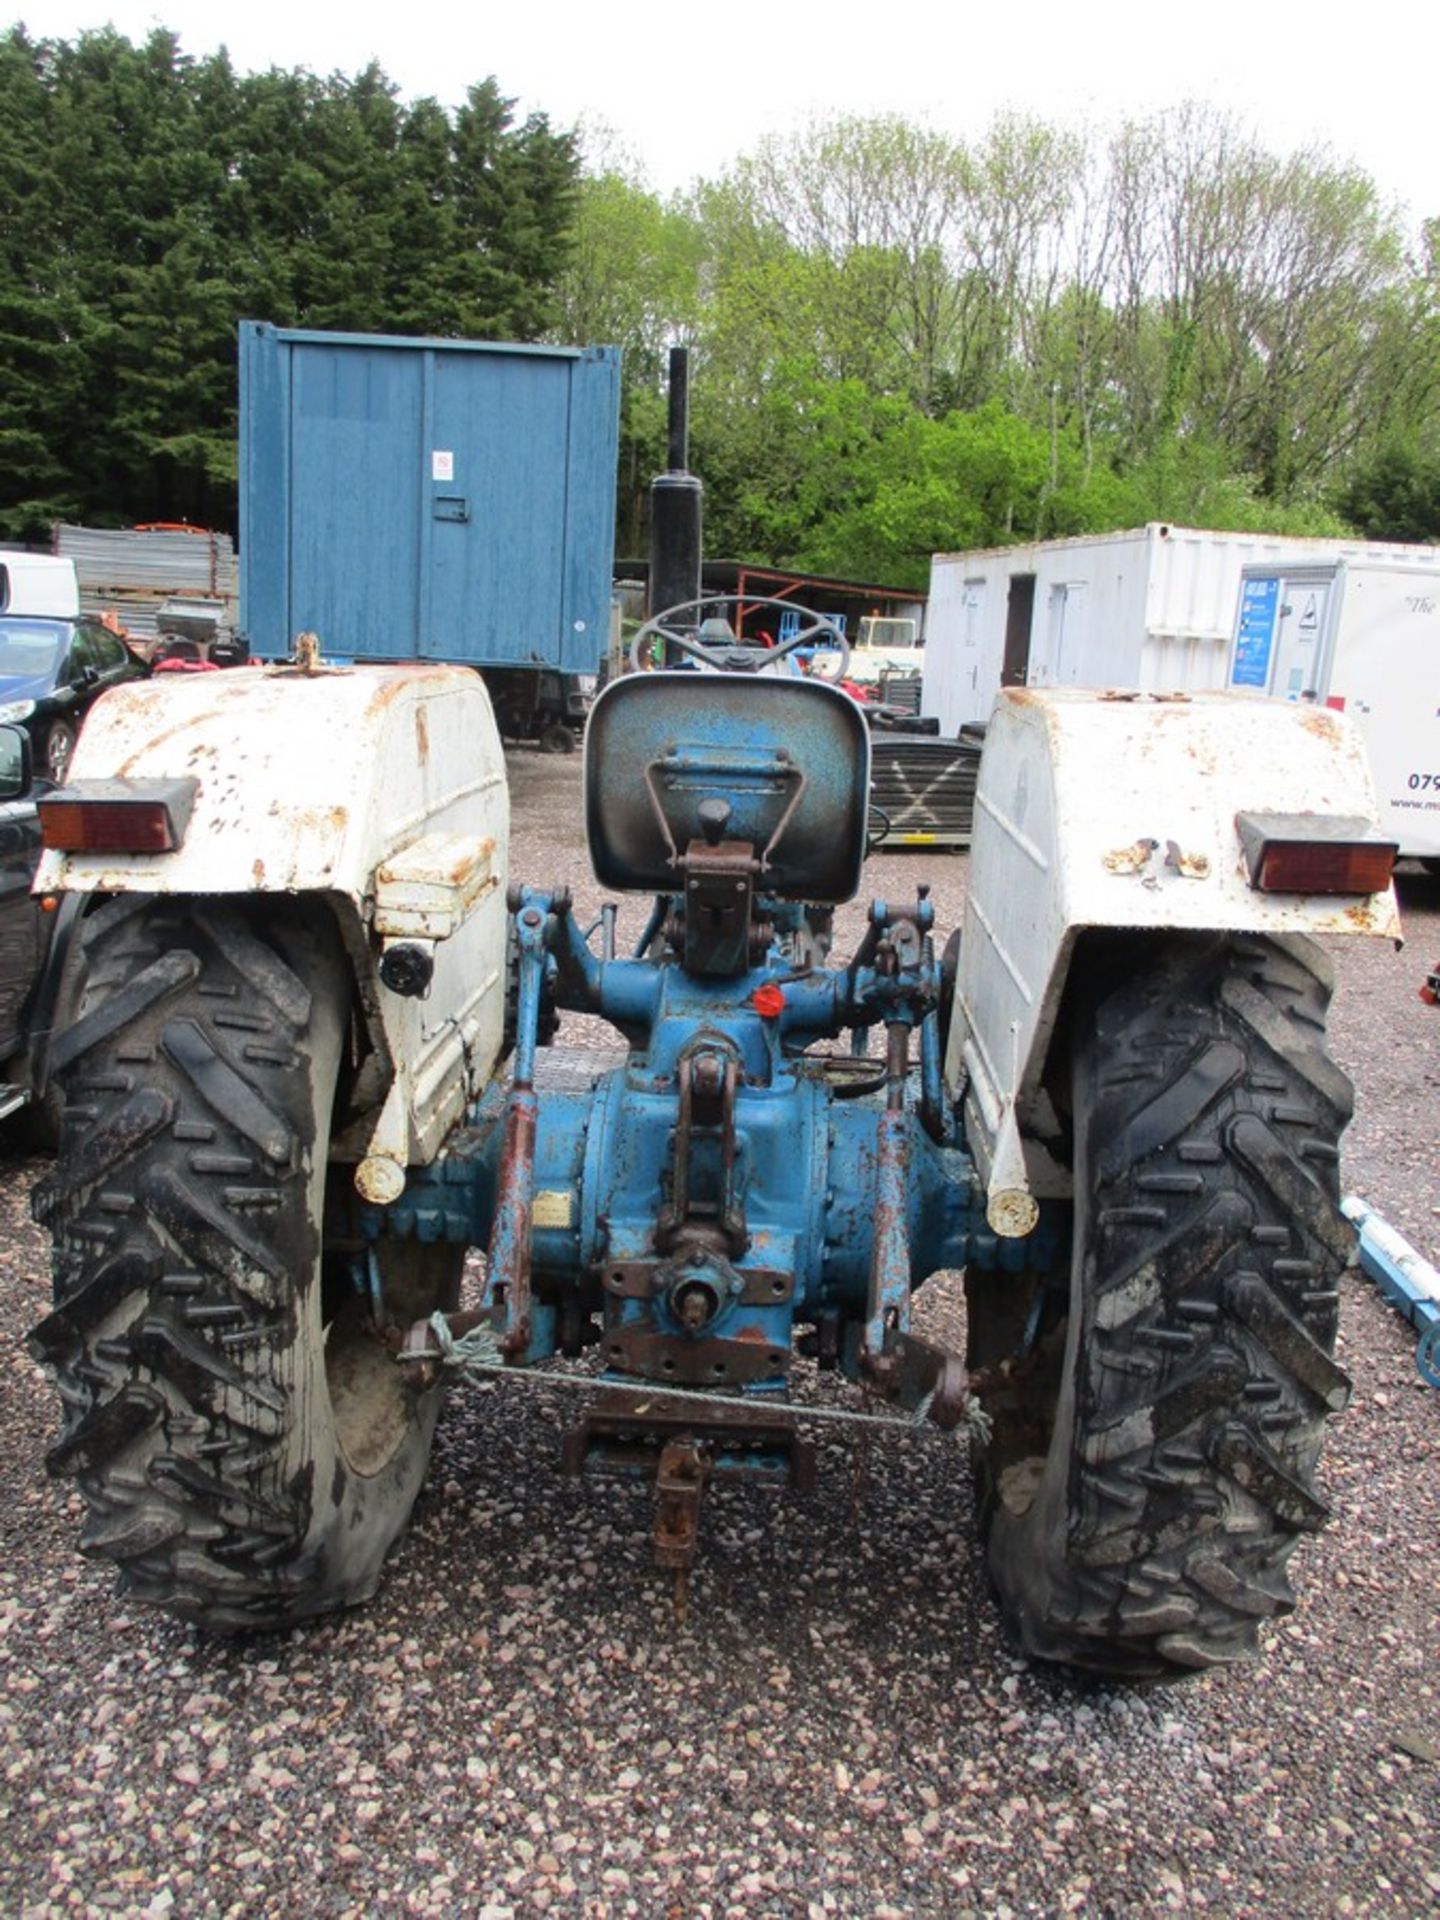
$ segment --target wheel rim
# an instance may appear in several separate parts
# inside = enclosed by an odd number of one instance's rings
[[[373,1321],[371,1304],[351,1288],[340,1300],[325,1330],[325,1373],[336,1443],[352,1473],[371,1479],[386,1468],[407,1443],[416,1419],[416,1393]],[[401,1326],[457,1303],[463,1252],[458,1248],[397,1243],[377,1249],[376,1266],[386,1322]]]
[[[61,784],[67,771],[73,745],[73,739],[67,727],[57,726],[50,732],[46,747],[46,769],[54,784]]]

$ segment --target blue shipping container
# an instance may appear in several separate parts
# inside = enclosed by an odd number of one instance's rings
[[[286,656],[297,632],[315,631],[325,654],[372,659],[423,658],[489,666],[547,666],[568,673],[596,671],[608,633],[619,409],[619,351],[323,333],[240,323],[240,619],[255,654]]]

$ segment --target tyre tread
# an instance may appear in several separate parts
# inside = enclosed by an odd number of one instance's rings
[[[1349,1381],[1334,1359],[1338,1297],[1334,1285],[1354,1238],[1338,1207],[1337,1142],[1351,1111],[1351,1086],[1322,1047],[1332,971],[1327,957],[1305,943],[1245,940],[1203,950],[1177,939],[1163,964],[1111,989],[1096,1008],[1076,1117],[1089,1142],[1091,1224],[1078,1278],[1079,1329],[1071,1328],[1072,1397],[1051,1442],[1057,1492],[992,1531],[991,1564],[1011,1626],[1029,1652],[1118,1675],[1161,1676],[1232,1661],[1254,1651],[1259,1624],[1294,1605],[1284,1567],[1298,1539],[1328,1518],[1314,1479],[1323,1421],[1346,1401]]]
[[[81,1550],[113,1561],[133,1596],[216,1627],[274,1625],[310,1594],[314,1570],[297,1565],[313,1498],[304,1476],[285,1472],[285,1444],[294,1417],[284,1383],[298,1318],[290,1277],[315,1257],[307,1200],[311,1097],[306,1035],[311,993],[232,909],[141,913],[127,900],[93,913],[83,932],[91,992],[56,1054],[70,1094],[58,1166],[36,1195],[35,1215],[54,1231],[56,1308],[31,1336],[32,1349],[55,1369],[65,1424],[47,1459],[51,1472],[76,1475],[89,1509]],[[212,1013],[244,995],[246,1034],[271,1046],[276,1058],[248,1061],[226,1047]],[[266,1163],[266,1186],[237,1187],[259,1150]],[[138,1091],[119,1063],[143,1058],[155,1062]],[[264,1233],[247,1223],[263,1208]]]

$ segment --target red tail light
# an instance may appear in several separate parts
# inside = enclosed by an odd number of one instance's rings
[[[1373,825],[1362,818],[1306,814],[1241,814],[1235,817],[1251,885],[1258,891],[1298,893],[1360,895],[1382,892],[1390,883],[1399,843],[1385,839]]]
[[[199,784],[195,779],[144,781],[119,779],[73,783],[38,801],[42,844],[49,850],[67,853],[118,853],[159,854],[177,850],[182,844]]]

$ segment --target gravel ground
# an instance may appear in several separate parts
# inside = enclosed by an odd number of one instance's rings
[[[103,1572],[73,1554],[79,1504],[40,1465],[55,1421],[51,1392],[18,1343],[47,1304],[46,1252],[26,1210],[39,1162],[0,1158],[0,1311],[9,1361],[0,1369],[0,1780],[0,1911],[7,1915],[577,1914],[587,1916],[1089,1914],[1414,1914],[1440,1907],[1440,1668],[1440,1397],[1416,1376],[1413,1335],[1360,1279],[1346,1280],[1342,1340],[1357,1392],[1333,1430],[1322,1475],[1336,1521],[1298,1560],[1299,1610],[1267,1633],[1260,1665],[1159,1690],[1120,1692],[1032,1667],[1006,1651],[976,1548],[967,1474],[953,1438],[823,1438],[819,1492],[808,1500],[746,1488],[712,1495],[687,1626],[678,1626],[650,1556],[646,1493],[561,1479],[555,1456],[572,1404],[554,1391],[470,1384],[452,1395],[412,1529],[368,1609],[285,1636],[228,1644],[126,1609]],[[1334,1048],[1360,1087],[1345,1176],[1433,1259],[1440,1259],[1440,1014],[1416,998],[1424,969],[1440,955],[1440,884],[1415,876],[1405,886],[1408,949],[1342,941]],[[518,878],[583,878],[578,763],[518,753],[511,762]],[[874,860],[869,890],[896,899],[932,879],[942,928],[954,924],[964,885],[964,856],[905,854]],[[956,1304],[942,1297],[928,1311],[945,1325]]]

